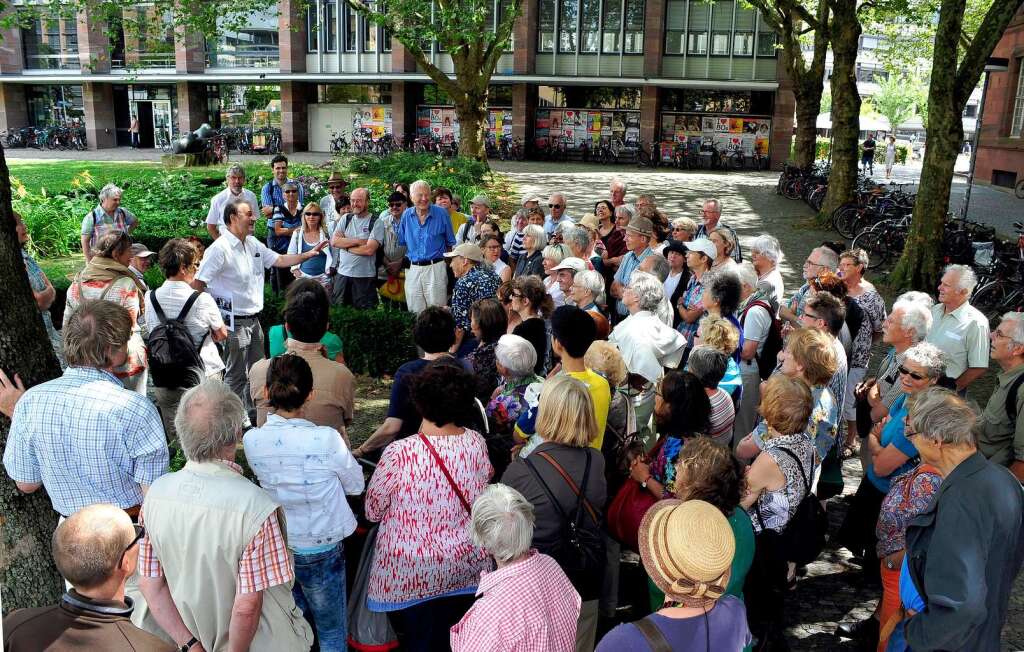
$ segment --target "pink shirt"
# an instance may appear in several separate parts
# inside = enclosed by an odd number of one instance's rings
[[[367,519],[380,523],[368,588],[368,604],[373,611],[394,610],[425,599],[462,591],[471,592],[482,571],[492,567],[489,555],[470,541],[469,515],[428,450],[417,435],[393,442],[385,450],[366,490],[365,507]],[[450,436],[432,436],[428,438],[470,505],[486,486],[493,473],[483,436],[467,428],[463,434]]]
[[[500,569],[482,574],[477,592],[479,598],[459,623],[452,628],[450,640],[453,652],[570,652],[575,649],[577,621],[581,605],[581,598],[554,559],[533,549],[527,558]]]

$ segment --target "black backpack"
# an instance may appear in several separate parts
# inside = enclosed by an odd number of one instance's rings
[[[600,532],[599,517],[585,496],[591,467],[591,459],[594,451],[586,447],[586,463],[581,485],[577,488],[576,484],[553,458],[545,452],[533,453],[522,459],[540,484],[559,517],[562,527],[560,536],[553,546],[542,551],[556,560],[584,601],[596,599],[601,591],[606,557],[603,537]],[[567,514],[531,461],[532,455],[538,455],[548,461],[563,477],[577,496],[575,507],[571,515]],[[596,527],[586,528],[582,526],[584,512],[588,512]]]
[[[204,365],[199,353],[199,349],[183,321],[200,295],[200,292],[193,292],[175,319],[167,318],[153,290],[150,294],[150,301],[161,323],[151,329],[147,343],[148,350],[149,372],[154,386],[167,389],[189,388],[200,383],[204,375]]]
[[[1009,420],[1011,427],[1015,428],[1017,421],[1017,403],[1019,390],[1024,382],[1024,374],[1020,374],[1014,381],[1009,388],[1005,405],[1005,410]]]
[[[787,560],[801,566],[815,561],[825,546],[828,523],[828,518],[816,495],[811,492],[811,481],[797,455],[787,448],[779,446],[778,449],[788,455],[795,461],[803,479],[806,491],[793,516],[786,525],[780,536],[780,548],[787,552]],[[755,512],[763,531],[767,531],[759,507],[759,502],[755,502]]]
[[[771,324],[765,341],[760,354],[756,356],[760,378],[764,380],[768,379],[775,369],[778,362],[778,355],[783,348],[784,343],[782,335],[781,321],[776,315],[771,305],[763,300],[758,299],[753,301],[745,308],[740,317],[740,323],[743,327],[747,313],[753,306],[762,306],[771,318]]]

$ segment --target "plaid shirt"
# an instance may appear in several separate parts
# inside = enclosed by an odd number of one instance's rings
[[[483,572],[476,594],[479,598],[462,619],[451,631],[450,641],[453,652],[570,652],[575,649],[577,621],[581,605],[581,598],[555,560],[533,549],[527,558],[492,572]]]
[[[85,367],[69,367],[61,377],[30,388],[18,401],[13,416],[3,462],[9,476],[19,483],[43,483],[57,512],[67,516],[90,504],[110,503],[126,509],[142,503],[141,485],[150,485],[168,470],[168,450],[160,416],[151,401],[135,392],[124,389],[120,381],[107,371]]]
[[[238,593],[242,594],[260,592],[277,585],[288,583],[294,579],[294,571],[289,555],[285,539],[275,510],[266,520],[253,539],[248,545],[239,560],[237,573]],[[163,577],[163,570],[148,535],[140,541],[138,565],[140,575],[147,577]],[[242,468],[235,463],[224,461],[223,463],[238,473],[242,473]],[[140,512],[139,522],[143,523],[145,514]]]

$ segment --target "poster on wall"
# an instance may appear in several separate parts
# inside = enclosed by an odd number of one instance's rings
[[[741,147],[744,154],[748,156],[754,155],[756,138],[755,134],[745,133],[741,135]]]
[[[765,138],[756,137],[754,146],[756,151],[762,156],[768,156],[769,150],[769,140]]]
[[[715,124],[715,133],[729,133],[730,119],[725,117],[717,117]]]
[[[716,119],[712,117],[703,117],[701,125],[701,133],[713,133],[715,130]]]
[[[562,122],[563,116],[561,110],[552,110],[550,116],[550,123],[549,127],[552,132],[560,132],[562,128]]]
[[[729,133],[743,133],[744,120],[741,118],[730,118]]]

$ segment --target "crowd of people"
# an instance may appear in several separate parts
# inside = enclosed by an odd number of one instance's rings
[[[58,516],[51,549],[68,589],[58,606],[13,612],[4,620],[4,645],[13,652],[68,646],[113,650],[341,650],[366,642],[368,618],[389,645],[391,631],[403,650],[786,650],[787,598],[824,546],[830,499],[843,493],[843,460],[858,457],[863,476],[831,546],[847,548],[879,600],[873,617],[837,629],[864,650],[998,650],[1012,584],[1024,560],[1024,313],[1005,313],[994,327],[968,302],[977,280],[969,266],[947,266],[936,296],[908,291],[889,305],[867,278],[867,253],[823,242],[803,262],[804,285],[787,293],[781,272],[783,249],[770,233],[740,240],[716,198],[704,201],[697,216],[669,219],[650,194],[628,201],[627,184],[617,179],[591,212],[571,211],[564,193],[524,197],[505,234],[487,196],[473,196],[466,216],[459,197],[421,181],[395,187],[382,214],[370,211],[370,193],[333,174],[321,201],[288,176],[288,160],[278,155],[259,195],[245,188],[244,169],[232,165],[206,219],[212,244],[171,239],[154,256],[167,281],[150,290],[143,275],[154,254],[130,240],[136,218],[120,205],[120,189],[108,185],[81,228],[88,263],[72,284],[59,338],[47,318],[53,288],[26,252],[26,268],[41,315],[66,368],[61,377],[27,389],[0,370],[0,410],[12,419],[3,467],[22,493],[45,489]],[[419,356],[396,369],[384,421],[357,445],[352,438],[356,386],[339,337],[328,330],[331,305],[373,308],[384,295],[416,314],[412,334]],[[286,297],[282,323],[264,332],[259,320],[267,281]],[[979,407],[965,395],[997,363],[996,387]],[[365,535],[357,574],[345,547]],[[169,473],[169,447],[181,447],[185,467]],[[258,219],[267,219],[267,243],[252,236]],[[642,577],[625,569],[639,559]]]

